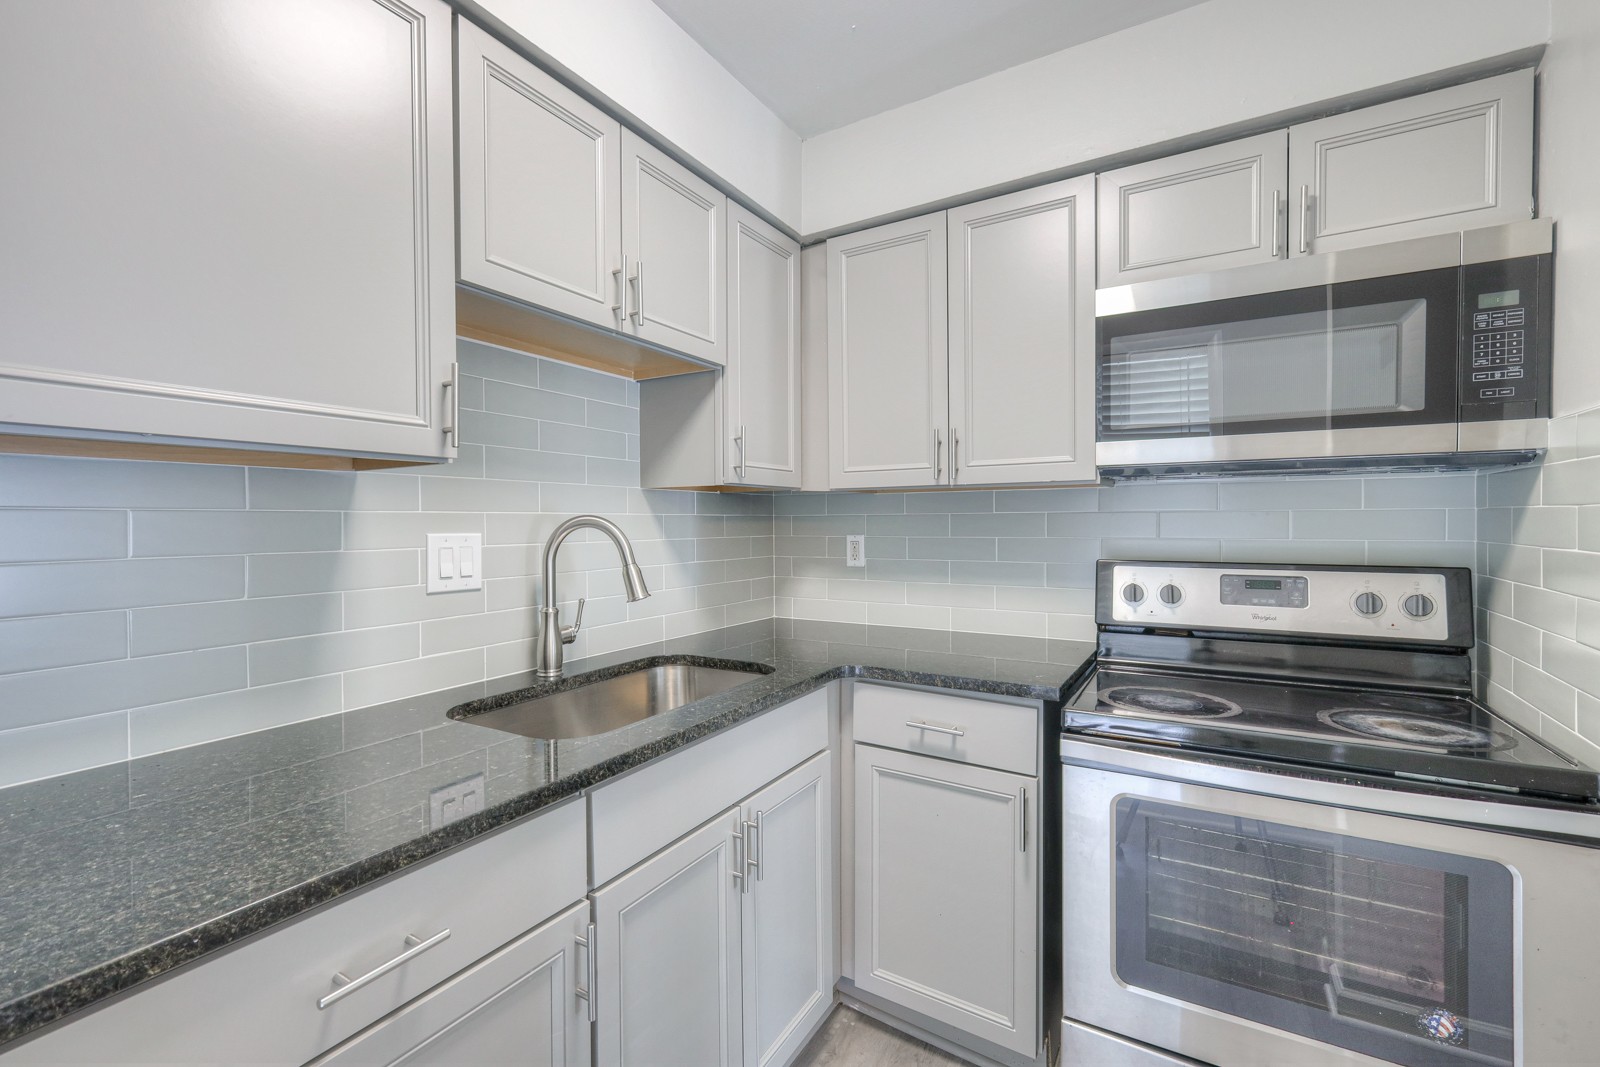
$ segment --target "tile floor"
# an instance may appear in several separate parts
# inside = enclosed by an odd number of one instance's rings
[[[794,1067],[960,1067],[964,1062],[944,1052],[892,1029],[854,1010],[841,1005],[795,1061]]]

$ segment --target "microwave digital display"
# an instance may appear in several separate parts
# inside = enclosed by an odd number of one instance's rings
[[[1481,310],[1515,306],[1520,304],[1520,290],[1513,289],[1499,292],[1478,294],[1477,303],[1477,308]]]

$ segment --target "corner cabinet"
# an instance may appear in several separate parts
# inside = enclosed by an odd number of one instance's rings
[[[1289,129],[1290,184],[1296,198],[1289,228],[1291,255],[1311,254],[1525,219],[1533,215],[1534,72],[1529,68],[1295,126]]]
[[[799,488],[801,483],[801,390],[799,342],[800,246],[740,206],[729,203],[726,260],[728,266],[726,371],[657,378],[641,382],[641,485],[646,488],[699,488],[704,487]]]
[[[1085,176],[828,241],[830,489],[1079,482],[1093,480],[1094,180]]]
[[[121,442],[423,460],[451,457],[448,385],[454,361],[454,175],[450,8],[441,0],[214,0],[184,19],[164,0],[6,4],[0,15],[0,124],[7,132],[5,241],[0,242],[0,430],[10,451],[57,451],[70,437],[105,442],[101,455],[139,454]]]

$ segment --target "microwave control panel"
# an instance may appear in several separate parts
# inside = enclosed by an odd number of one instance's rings
[[[1544,417],[1548,415],[1550,342],[1549,315],[1550,255],[1544,255],[1463,266],[1462,273],[1461,377],[1460,394],[1463,421],[1473,421]]]

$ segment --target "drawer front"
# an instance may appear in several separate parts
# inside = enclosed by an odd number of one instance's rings
[[[113,1002],[0,1056],[3,1067],[29,1063],[301,1064],[450,977],[583,897],[586,887],[585,810],[576,799],[414,867],[242,945],[182,969],[149,988]],[[336,972],[356,980],[412,949],[407,936],[433,945],[322,1009],[317,1002],[337,990]]]
[[[856,683],[853,697],[855,741],[996,768],[1030,776],[1037,776],[1040,742],[1040,708],[1036,705],[1022,705],[913,689]]]
[[[599,786],[590,796],[593,831],[593,885],[603,885],[828,746],[828,686],[806,695]]]

